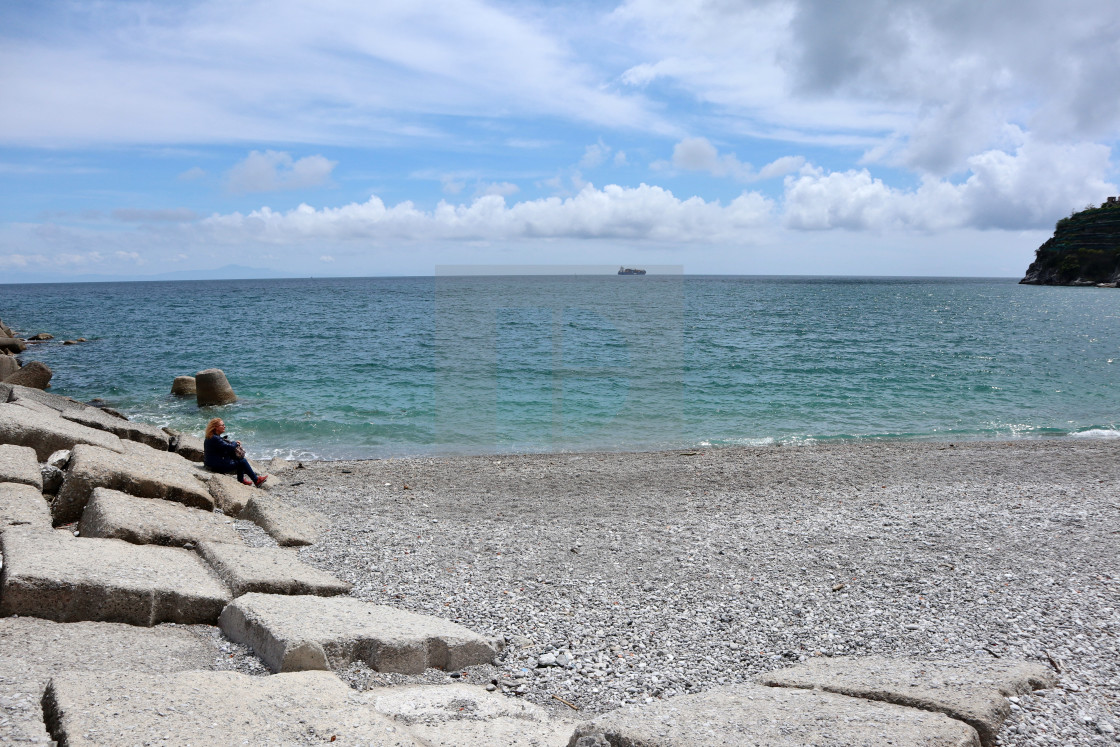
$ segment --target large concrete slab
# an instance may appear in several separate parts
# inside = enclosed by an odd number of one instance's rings
[[[873,700],[878,700],[941,713],[970,724],[979,734],[982,744],[991,746],[1001,725],[1011,711],[1005,696],[1028,694],[1032,690],[1056,686],[1057,682],[1053,672],[1041,664],[1009,660],[956,663],[937,661],[894,660],[877,657],[836,657],[815,659],[799,665],[760,676],[758,682],[771,687],[811,688]]]
[[[0,482],[22,483],[36,488],[41,492],[43,487],[42,478],[36,453],[31,447],[8,444],[0,444]]]
[[[117,490],[141,497],[175,501],[194,508],[213,510],[214,504],[207,487],[197,476],[197,471],[190,462],[167,452],[161,452],[141,444],[128,442],[127,453],[119,453],[83,444],[75,446],[52,509],[55,525],[78,520],[94,489],[101,487]]]
[[[51,517],[48,503],[41,492],[31,486],[25,484],[2,482],[0,486],[0,533],[8,527],[25,525],[44,530],[49,530],[51,526]]]
[[[216,506],[229,516],[240,518],[247,505],[260,492],[257,488],[239,483],[234,475],[208,472],[206,478],[209,491],[215,502]]]
[[[141,498],[106,488],[96,488],[83,513],[79,529],[81,537],[119,539],[135,544],[149,544],[181,547],[206,541],[241,544],[242,540],[233,525],[232,519],[218,513],[188,507],[174,502],[148,498]]]
[[[247,519],[261,527],[281,546],[304,546],[314,544],[328,524],[325,518],[276,498],[261,493],[252,497],[239,518]]]
[[[31,402],[48,407],[57,412],[73,409],[84,409],[88,406],[81,402],[70,397],[47,392],[40,389],[15,385],[10,385],[8,400],[0,399],[0,401],[22,402],[27,403]]]
[[[47,743],[51,740],[44,727],[41,699],[50,677],[63,671],[132,672],[166,673],[211,667],[219,653],[212,639],[198,635],[189,629],[169,626],[146,628],[111,623],[89,622],[63,624],[32,617],[0,618],[0,743]]]
[[[73,408],[62,412],[61,416],[65,419],[93,428],[112,433],[121,439],[143,443],[155,449],[168,451],[171,437],[160,428],[152,425],[119,418],[109,414],[99,408],[88,407],[81,409]]]
[[[347,597],[288,596],[255,594],[242,595],[222,611],[219,624],[227,638],[250,646],[272,671],[283,672],[317,669],[344,668],[351,662],[362,661],[378,672],[422,673],[427,667],[450,670],[491,662],[498,653],[497,643],[445,619],[412,613]]]
[[[164,429],[171,439],[169,447],[169,450],[179,454],[185,458],[193,462],[202,462],[204,458],[204,444],[202,439],[196,436],[169,429]]]
[[[76,538],[66,532],[38,530],[16,525],[0,533],[0,551],[5,559],[0,576],[0,615],[28,615],[61,622],[92,621],[121,622],[148,627],[163,622],[214,624],[231,595],[197,555],[184,549],[132,544],[120,540]]]
[[[430,747],[566,747],[576,721],[554,718],[538,705],[487,691],[480,687],[461,684],[440,686],[406,686],[368,690],[360,697],[378,713],[387,716],[410,732],[421,743]]]
[[[70,449],[79,444],[95,445],[112,452],[124,452],[120,440],[113,434],[87,427],[62,418],[10,403],[0,404],[0,443],[21,445],[33,448],[39,461],[44,461],[54,452],[61,449]]]
[[[332,575],[299,561],[295,551],[275,548],[258,548],[212,542],[204,542],[198,545],[197,550],[217,574],[231,589],[235,597],[252,592],[271,594],[331,596],[347,594],[353,585],[338,579]]]
[[[360,696],[330,672],[303,672],[256,678],[233,672],[193,672],[170,675],[126,674],[107,676],[96,673],[66,673],[52,677],[44,698],[44,710],[51,735],[69,747],[146,744],[175,745],[303,745],[332,743],[376,747],[425,747],[402,728],[361,702]]]
[[[972,727],[941,714],[813,690],[774,688],[750,684],[716,689],[695,695],[681,696],[643,706],[632,706],[613,711],[578,726],[569,743],[574,746],[581,736],[602,736],[609,744],[642,747],[738,747],[742,745],[765,745],[769,747],[803,747],[807,745],[827,745],[831,747],[876,747],[883,745],[934,747],[979,747],[979,737]]]

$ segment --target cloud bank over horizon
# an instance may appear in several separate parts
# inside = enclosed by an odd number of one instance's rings
[[[491,262],[503,252],[561,263],[613,249],[621,260],[667,262],[734,272],[811,271],[814,259],[865,274],[883,267],[913,275],[945,272],[935,239],[974,246],[955,256],[957,274],[1019,273],[1056,219],[1120,191],[1112,153],[1120,133],[1120,83],[1112,68],[1120,53],[1120,6],[1086,2],[896,3],[763,0],[754,3],[626,1],[608,7],[445,0],[400,8],[339,0],[317,11],[293,0],[229,4],[200,0],[172,6],[145,1],[106,5],[80,0],[64,7],[15,4],[0,10],[0,93],[7,105],[0,126],[0,177],[9,195],[0,224],[0,262],[27,270],[143,272],[154,267],[215,266],[233,247],[270,269],[300,272],[328,263],[337,274],[430,273],[434,262]],[[773,247],[792,243],[789,266],[774,262]]]

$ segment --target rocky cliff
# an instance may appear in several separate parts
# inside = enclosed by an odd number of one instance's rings
[[[1101,206],[1087,208],[1057,222],[1053,236],[1040,246],[1021,283],[1052,285],[1085,285],[1114,284],[1120,281],[1120,201],[1115,197]]]

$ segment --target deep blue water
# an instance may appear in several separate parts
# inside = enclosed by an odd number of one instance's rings
[[[1120,435],[1120,293],[1115,290],[1021,286],[1011,280],[656,276],[597,276],[385,278],[0,285],[0,317],[27,336],[44,330],[57,338],[24,354],[47,363],[55,372],[52,391],[84,399],[101,397],[136,419],[198,432],[214,413],[168,395],[174,376],[222,367],[241,400],[217,411],[253,454],[333,458],[425,454],[716,446],[845,438],[986,439],[1048,436],[1105,437]],[[88,337],[85,345],[62,346],[62,338]]]

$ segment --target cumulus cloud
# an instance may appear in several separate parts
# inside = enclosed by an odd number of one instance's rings
[[[606,145],[601,139],[595,144],[590,145],[585,148],[585,152],[579,163],[579,168],[584,168],[591,169],[602,165],[610,156],[613,149]]]
[[[1118,190],[1106,177],[1110,170],[1108,147],[1090,143],[1062,146],[1040,143],[1028,139],[1012,153],[993,149],[968,159],[969,176],[961,183],[926,176],[915,189],[892,188],[865,169],[829,173],[815,167],[804,167],[798,175],[786,177],[783,205],[785,226],[805,230],[845,229],[852,230],[901,230],[936,231],[960,228],[1023,230],[1049,228],[1056,218],[1068,212],[1071,205],[1079,207]]]
[[[236,164],[227,174],[227,184],[230,191],[237,193],[261,192],[296,189],[320,186],[327,183],[337,162],[331,161],[320,155],[309,156],[294,160],[289,153],[269,150],[263,151],[254,150],[242,161]]]
[[[744,193],[726,205],[696,197],[681,200],[663,188],[643,184],[632,189],[611,184],[601,189],[588,184],[577,195],[564,199],[557,197],[508,204],[501,195],[485,195],[468,204],[441,203],[428,212],[407,201],[390,207],[377,197],[336,208],[313,208],[307,204],[283,213],[264,208],[249,213],[212,216],[198,223],[212,239],[232,242],[253,241],[286,243],[310,239],[335,241],[416,240],[500,241],[549,238],[636,239],[658,242],[712,241],[737,237],[742,230],[768,223],[773,207],[770,200],[756,193]]]
[[[728,177],[742,181],[753,181],[778,177],[798,170],[805,164],[805,158],[798,156],[790,156],[779,158],[757,171],[748,163],[740,161],[734,152],[721,154],[709,140],[703,137],[690,137],[682,140],[674,146],[671,164],[674,168],[685,171],[695,171],[706,172],[717,177]]]

